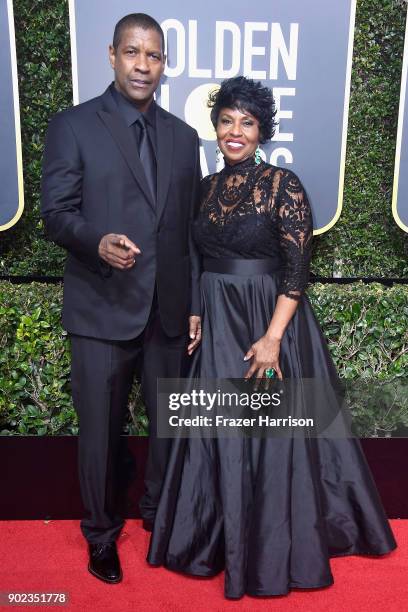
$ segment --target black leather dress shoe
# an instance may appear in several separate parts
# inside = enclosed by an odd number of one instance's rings
[[[154,521],[147,519],[143,519],[143,521],[142,525],[144,530],[150,532],[152,532],[153,531]]]
[[[91,574],[103,581],[109,583],[119,583],[122,579],[122,572],[115,542],[109,542],[107,543],[99,543],[95,544],[89,543],[89,560],[88,569]]]

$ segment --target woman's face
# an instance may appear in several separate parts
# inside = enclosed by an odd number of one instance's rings
[[[219,114],[216,129],[216,133],[219,147],[227,162],[232,165],[236,164],[248,158],[253,155],[259,143],[260,136],[259,123],[257,119],[247,111],[228,108],[222,108]]]

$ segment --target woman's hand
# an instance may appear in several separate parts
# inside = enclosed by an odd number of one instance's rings
[[[251,366],[245,376],[246,380],[250,378],[256,373],[256,378],[264,378],[266,369],[270,368],[274,369],[279,379],[283,381],[283,376],[279,364],[280,344],[281,342],[279,338],[263,335],[258,341],[254,343],[245,355],[244,360],[253,359]]]

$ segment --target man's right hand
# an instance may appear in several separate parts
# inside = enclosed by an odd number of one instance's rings
[[[98,253],[100,258],[113,267],[122,270],[126,270],[132,268],[136,262],[136,256],[140,255],[141,253],[140,249],[125,235],[111,233],[102,237],[98,249]]]

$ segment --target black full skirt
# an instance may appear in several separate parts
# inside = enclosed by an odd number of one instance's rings
[[[244,595],[265,596],[286,594],[291,588],[316,588],[333,584],[329,558],[343,555],[382,555],[394,549],[396,544],[369,468],[359,441],[354,438],[244,438],[179,438],[174,441],[158,507],[147,559],[150,564],[198,576],[212,576],[225,569],[225,596],[238,599]],[[264,335],[272,316],[277,299],[279,274],[244,276],[204,272],[201,281],[203,309],[203,337],[201,346],[193,361],[191,376],[206,378],[242,378],[250,366],[242,359],[254,342]],[[326,343],[307,297],[303,296],[281,342],[280,363],[284,378],[337,377]]]

